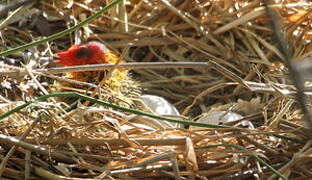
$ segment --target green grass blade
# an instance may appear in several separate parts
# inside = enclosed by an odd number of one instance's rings
[[[230,126],[201,123],[196,123],[198,122],[179,120],[177,119],[160,116],[153,114],[137,110],[135,110],[110,103],[94,98],[88,96],[73,92],[60,92],[58,93],[53,93],[46,95],[41,96],[36,99],[32,102],[28,102],[19,106],[18,106],[12,110],[7,112],[0,115],[0,120],[14,113],[19,111],[24,108],[36,101],[40,101],[45,100],[52,97],[69,97],[78,98],[84,100],[90,101],[90,102],[120,110],[131,113],[144,116],[150,117],[155,119],[164,120],[169,122],[182,124],[186,125],[190,125],[209,128],[230,128]]]
[[[178,123],[180,124],[194,126],[210,128],[232,128],[234,127],[223,125],[219,125],[203,123],[199,123],[197,122],[180,120],[172,118],[165,117],[145,112],[128,108],[124,107],[114,104],[110,103],[94,98],[88,96],[73,92],[60,92],[58,93],[53,93],[46,95],[41,96],[34,100],[35,101],[28,102],[19,106],[18,106],[10,111],[6,112],[7,113],[0,114],[0,121],[6,117],[7,117],[12,114],[21,110],[34,102],[38,101],[42,101],[52,97],[71,97],[89,101],[97,104],[116,109],[135,114],[149,117],[160,120],[163,120],[174,123]],[[269,136],[275,136],[279,138],[287,140],[298,143],[303,144],[306,142],[292,137],[283,136],[275,133],[269,132],[270,133],[263,132],[265,133],[261,132]]]
[[[78,29],[84,25],[88,23],[117,4],[121,2],[123,0],[116,0],[101,9],[94,14],[90,16],[76,25],[70,28],[60,32],[54,34],[48,37],[41,40],[36,41],[13,48],[0,52],[0,57],[2,56],[6,56],[16,52],[24,50],[37,45],[50,41],[60,38]]]

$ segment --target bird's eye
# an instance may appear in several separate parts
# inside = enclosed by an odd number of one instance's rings
[[[85,47],[81,47],[76,53],[76,55],[75,53],[76,58],[84,58],[89,57],[91,53],[89,48]]]

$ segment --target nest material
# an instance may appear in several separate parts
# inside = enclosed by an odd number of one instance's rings
[[[75,109],[64,112],[62,103],[56,99],[38,103],[8,117],[1,121],[1,157],[5,157],[14,144],[18,146],[7,162],[2,176],[10,179],[39,178],[122,178],[160,178],[193,179],[197,178],[222,179],[254,179],[258,176],[262,179],[275,178],[272,167],[290,179],[311,178],[311,146],[309,130],[301,122],[302,114],[294,99],[294,89],[286,75],[287,73],[281,60],[282,55],[277,48],[264,7],[257,1],[186,1],[182,0],[166,1],[130,1],[116,7],[72,35],[50,42],[50,46],[43,45],[28,51],[41,56],[49,56],[50,51],[56,52],[69,46],[72,39],[76,42],[96,39],[103,41],[112,49],[122,54],[125,60],[146,62],[161,61],[212,61],[220,64],[219,71],[211,69],[190,69],[142,70],[133,72],[136,78],[149,94],[157,94],[173,102],[183,114],[191,119],[212,110],[233,111],[241,113],[245,119],[259,124],[255,130],[232,128],[218,129],[210,128],[198,130],[178,129],[158,129],[129,122],[132,117],[128,114],[103,107],[91,107],[80,105]],[[34,13],[30,19],[20,16],[16,16],[20,23],[8,23],[2,33],[4,44],[14,46],[39,38],[44,31],[48,35],[56,29],[65,29],[67,24],[72,25],[98,10],[106,2],[94,1],[41,1],[38,5],[28,7],[30,11],[43,10],[42,14]],[[288,1],[284,0],[272,5],[279,12],[285,25],[281,27],[286,33],[293,48],[295,62],[310,57],[310,6],[304,6],[302,1]],[[17,104],[2,94],[1,113],[7,111]],[[38,94],[28,91],[18,98],[31,101]],[[34,74],[28,81],[35,83],[44,80]],[[31,59],[37,62],[34,67],[45,67],[35,55]],[[9,57],[16,59],[24,57],[18,53]],[[13,67],[1,65],[7,71]],[[15,140],[12,136],[18,136],[22,141]],[[37,83],[40,90],[44,93],[44,88]],[[131,88],[133,82],[127,81]],[[30,27],[28,22],[34,22]]]

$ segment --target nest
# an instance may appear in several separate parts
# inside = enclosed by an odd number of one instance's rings
[[[285,179],[311,179],[311,133],[302,120],[304,115],[295,98],[296,90],[288,76],[289,72],[285,65],[285,54],[278,45],[275,29],[270,26],[270,19],[263,3],[259,1],[221,1],[146,0],[144,1],[127,1],[114,7],[91,22],[71,34],[38,46],[30,48],[24,53],[16,53],[2,58],[0,66],[2,72],[26,69],[27,75],[22,77],[1,76],[0,105],[1,120],[0,125],[1,158],[0,173],[3,178],[14,179],[100,179],[116,178],[125,179],[139,178],[154,179],[158,178],[195,179]],[[36,98],[53,92],[53,84],[63,81],[73,82],[61,75],[58,76],[46,73],[37,73],[32,69],[42,69],[54,66],[50,58],[52,54],[68,48],[71,44],[95,40],[102,42],[121,56],[126,62],[210,62],[212,67],[204,68],[144,69],[131,71],[132,77],[126,78],[124,86],[130,88],[137,83],[144,93],[158,95],[170,101],[183,114],[175,119],[182,119],[183,124],[197,126],[193,122],[203,117],[206,113],[218,111],[230,111],[242,115],[243,119],[218,126],[202,128],[173,128],[150,125],[151,120],[143,113],[146,109],[133,103],[140,95],[125,97],[112,83],[119,83],[121,79],[109,79],[102,88],[108,90],[101,97],[96,90],[86,94],[86,86],[94,88],[95,84],[89,83],[76,87],[78,92],[129,107],[137,110],[103,106],[93,99],[93,104],[86,102],[78,102],[74,106],[58,98]],[[74,25],[90,16],[106,5],[104,1],[59,1],[41,1],[37,4],[27,4],[16,10],[0,24],[2,39],[1,50],[34,41],[53,34]],[[285,0],[276,2],[270,5],[280,15],[276,20],[287,39],[293,62],[303,62],[311,56],[310,10],[311,4],[298,0]],[[256,128],[245,128],[238,126],[243,121],[252,122]],[[160,122],[173,117],[163,118],[151,115]],[[4,113],[11,113],[13,108],[15,113],[3,118]],[[306,82],[306,94],[310,93]],[[133,120],[140,119],[142,123]]]

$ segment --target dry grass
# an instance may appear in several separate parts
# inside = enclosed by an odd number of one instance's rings
[[[68,48],[71,44],[95,40],[103,42],[128,62],[209,62],[211,66],[206,68],[134,69],[131,74],[139,84],[143,93],[154,94],[164,97],[175,105],[183,116],[177,118],[194,121],[208,112],[219,110],[239,113],[255,125],[255,129],[237,127],[223,128],[187,129],[150,126],[151,119],[97,105],[87,106],[85,102],[80,103],[74,108],[61,98],[51,98],[42,102],[37,102],[2,120],[0,124],[1,160],[0,172],[3,177],[11,179],[110,179],[155,178],[199,179],[278,179],[274,169],[279,171],[287,179],[308,179],[312,178],[310,129],[302,122],[303,115],[295,98],[296,89],[288,77],[288,72],[283,63],[283,54],[278,47],[265,8],[257,1],[222,0],[218,1],[204,0],[169,0],[132,0],[120,4],[82,28],[69,35],[27,50],[27,53],[16,53],[1,59],[0,67],[2,72],[20,70],[28,74],[24,76],[2,76],[0,88],[0,113],[6,112],[26,101],[30,101],[40,95],[48,94],[54,90],[51,86],[56,82],[69,81],[59,76],[32,70],[54,67],[50,57],[55,53]],[[54,0],[24,6],[0,22],[2,50],[40,39],[76,24],[92,14],[105,5],[105,1],[94,0],[76,1]],[[298,0],[284,0],[271,6],[279,12],[281,19],[281,28],[287,36],[294,62],[301,62],[311,57],[311,3],[305,4]],[[139,100],[135,98],[126,99],[117,91],[107,91],[107,87],[97,90],[95,84],[85,83],[81,86],[96,89],[92,95],[101,92],[103,99],[110,100],[116,98],[131,107],[142,110],[141,106],[134,107],[132,103]],[[311,92],[308,81],[306,87],[306,100],[310,99]],[[146,124],[135,123],[133,119],[139,119]],[[86,89],[82,88],[75,91],[85,93]],[[123,85],[131,86],[132,81]]]

